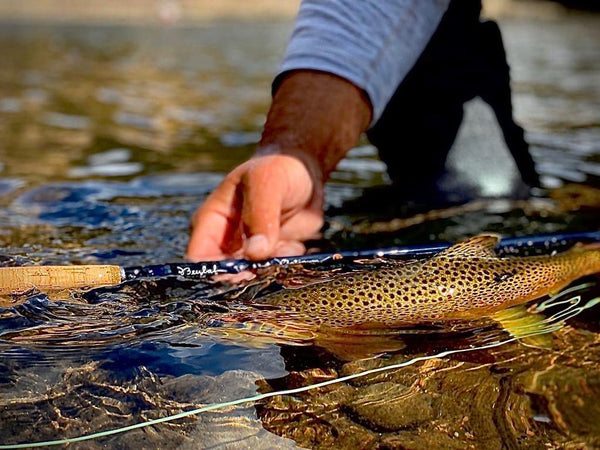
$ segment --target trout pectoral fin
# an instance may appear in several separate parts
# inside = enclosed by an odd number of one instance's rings
[[[495,320],[512,336],[518,339],[526,345],[538,348],[550,349],[554,346],[551,332],[560,327],[556,324],[550,324],[544,315],[535,313],[528,312],[524,304],[493,313],[490,317]]]
[[[253,319],[240,314],[219,315],[219,326],[205,327],[201,332],[206,335],[217,337],[243,346],[255,348],[263,348],[275,344],[283,344],[295,346],[311,345],[316,336],[316,328],[312,325],[292,320],[276,320],[270,315],[270,311],[265,311],[261,318],[260,312]]]

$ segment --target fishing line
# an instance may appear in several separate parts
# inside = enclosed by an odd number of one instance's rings
[[[560,305],[566,303],[572,303],[574,299],[573,298],[559,302],[555,301],[561,298],[566,296],[571,293],[588,288],[594,285],[594,283],[584,283],[569,288],[543,301],[536,307],[536,311],[543,311],[551,307]]]
[[[358,373],[297,388],[265,393],[226,402],[204,406],[199,408],[164,417],[119,428],[71,438],[49,441],[19,444],[0,445],[0,450],[18,449],[69,444],[105,437],[176,420],[223,408],[234,406],[247,403],[252,403],[277,396],[297,394],[370,375],[401,368],[420,362],[438,358],[443,358],[451,355],[494,348],[527,337],[549,333],[549,328],[533,331],[528,335],[517,338],[513,337],[505,340],[483,345],[460,349],[449,350],[433,355],[421,356],[399,363],[372,369]],[[577,308],[578,312],[600,303],[600,296],[589,301],[581,307]]]
[[[593,283],[584,283],[569,288],[545,300],[535,307],[535,313],[545,311],[551,308],[563,305],[567,305],[565,309],[557,311],[557,312],[536,323],[527,323],[517,326],[511,326],[511,333],[526,331],[533,329],[539,329],[543,334],[556,331],[564,326],[564,322],[576,316],[584,310],[589,308],[600,302],[600,297],[588,301],[585,305],[578,307],[582,299],[580,295],[568,298],[566,297],[574,292],[580,291],[593,286]],[[521,318],[519,312],[515,311],[514,315],[504,318],[509,321]],[[526,337],[519,334],[517,337],[521,338]]]
[[[584,283],[567,289],[561,293],[546,300],[541,303],[536,307],[536,311],[544,311],[552,307],[559,306],[565,304],[569,305],[566,309],[558,311],[546,319],[547,323],[557,322],[562,323],[580,314],[583,310],[591,308],[600,302],[600,297],[589,300],[586,304],[579,307],[577,306],[581,301],[581,297],[580,295],[560,301],[556,301],[571,293],[591,287],[594,283]]]
[[[266,393],[222,403],[210,405],[168,416],[120,428],[72,438],[50,441],[31,443],[7,445],[0,445],[0,450],[27,448],[68,444],[104,437],[179,419],[218,409],[246,403],[250,403],[281,395],[289,395],[301,393],[311,390],[355,379],[361,377],[386,371],[405,367],[415,363],[436,358],[442,358],[450,355],[477,350],[490,349],[517,340],[517,337],[506,340],[482,346],[462,349],[450,350],[433,355],[417,357],[404,362],[374,369],[310,385],[297,388]]]

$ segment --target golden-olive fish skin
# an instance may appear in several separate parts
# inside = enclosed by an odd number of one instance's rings
[[[558,291],[580,277],[600,272],[600,250],[599,246],[580,247],[552,256],[516,257],[499,258],[493,250],[499,239],[496,235],[480,235],[454,245],[428,260],[390,266],[368,271],[345,274],[333,280],[278,292],[264,297],[260,302],[300,314],[307,322],[320,327],[335,328],[382,328],[438,321],[487,317],[496,312]]]

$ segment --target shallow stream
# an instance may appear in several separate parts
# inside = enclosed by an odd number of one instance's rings
[[[579,303],[553,306],[571,316],[566,325],[553,333],[553,349],[528,347],[487,321],[458,330],[421,330],[383,342],[339,342],[334,345],[299,345],[285,337],[275,340],[221,330],[224,313],[250,307],[239,301],[240,287],[221,283],[168,279],[135,281],[114,287],[74,293],[66,301],[31,291],[2,300],[0,311],[0,445],[78,437],[264,393],[300,387],[396,364],[403,366],[293,394],[275,396],[72,445],[78,448],[506,448],[590,448],[600,446],[600,335],[599,306],[577,309],[600,294],[594,276],[579,294]],[[248,157],[259,138],[269,100],[269,86],[290,31],[291,23],[224,22],[196,27],[25,25],[0,25],[0,264],[114,264],[126,266],[182,261],[192,212],[231,167]],[[469,207],[424,214],[423,205],[409,202],[391,206],[385,167],[366,141],[343,161],[327,187],[328,225],[314,247],[324,251],[458,240],[487,230],[513,236],[600,229],[600,16],[574,13],[553,21],[515,20],[501,22],[513,78],[515,116],[525,128],[545,188],[528,201],[504,198],[515,172],[489,110],[482,102],[471,102],[449,162],[487,196],[496,198]],[[266,271],[260,278],[285,283],[298,276],[310,279],[311,274],[289,269],[277,274]]]

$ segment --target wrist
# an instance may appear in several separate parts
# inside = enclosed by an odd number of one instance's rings
[[[257,155],[274,154],[288,154],[301,160],[314,178],[324,182],[337,164],[356,143],[362,132],[366,130],[371,120],[371,106],[364,92],[348,81],[332,74],[321,72],[303,70],[292,72],[282,80],[275,94],[267,118]]]

